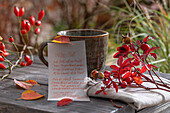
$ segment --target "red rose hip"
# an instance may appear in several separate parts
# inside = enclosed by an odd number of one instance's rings
[[[30,65],[34,63],[32,62],[34,61],[31,60],[27,61],[27,62],[26,66],[30,66]]]
[[[24,58],[24,59],[27,63],[30,59],[30,56],[29,55],[25,55]]]
[[[41,25],[41,21],[37,20],[35,23],[36,26],[40,26]]]
[[[14,39],[11,35],[9,38],[9,42],[11,42],[11,44],[14,40]]]
[[[19,15],[20,17],[23,16],[25,9],[24,11],[24,7],[21,7],[19,11]]]
[[[44,17],[45,13],[45,11],[43,10],[41,10],[38,15],[38,20],[40,20]]]
[[[35,17],[33,16],[32,15],[29,19],[30,24],[33,25],[35,24]]]
[[[22,29],[26,29],[26,23],[29,22],[29,21],[25,19],[25,21],[24,19],[21,23],[21,27]]]
[[[143,44],[142,43],[141,48],[143,51],[148,51],[146,50],[150,49],[150,46],[147,44]]]
[[[26,22],[26,26],[25,26],[27,31],[29,31],[31,27],[30,23],[28,22]]]
[[[0,64],[0,69],[6,69],[5,65],[1,63]]]
[[[5,51],[5,47],[4,43],[0,42],[0,50],[4,52]]]
[[[26,29],[22,29],[21,32],[22,36],[23,35],[27,33],[27,30]]]
[[[40,32],[40,28],[37,27],[35,30],[35,34],[39,34]]]
[[[15,6],[14,9],[14,13],[18,18],[19,14],[19,8]]]
[[[3,57],[1,55],[0,57],[0,62],[1,62],[5,61]]]
[[[21,62],[20,65],[21,66],[23,67],[27,65],[23,62]]]

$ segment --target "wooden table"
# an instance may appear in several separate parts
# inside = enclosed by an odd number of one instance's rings
[[[169,113],[170,111],[170,103],[165,103],[165,104],[152,107],[139,111],[136,111],[129,106],[125,103],[117,101],[114,102],[118,105],[122,105],[124,107],[120,109],[113,107],[109,99],[95,98],[90,97],[91,102],[73,102],[67,106],[57,107],[57,102],[55,101],[47,101],[47,96],[48,96],[47,92],[48,88],[48,68],[44,65],[42,64],[38,58],[39,57],[35,57],[35,61],[33,65],[23,68],[16,68],[12,73],[9,78],[2,81],[0,81],[0,113],[55,113],[53,112],[62,113],[136,113],[136,112],[140,113],[144,113],[153,112],[159,110],[161,110],[157,113]],[[21,93],[25,90],[19,89],[18,89],[13,81],[14,78],[18,80],[26,80],[30,79],[35,80],[42,85],[33,87],[33,89],[41,94],[45,94],[45,97],[37,100],[31,101],[19,100],[15,100],[20,97]],[[6,73],[4,72],[0,72],[0,74]]]

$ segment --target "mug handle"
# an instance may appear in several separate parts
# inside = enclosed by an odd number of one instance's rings
[[[43,55],[43,51],[45,47],[46,47],[49,42],[48,40],[47,42],[45,42],[41,43],[40,48],[38,52],[39,59],[48,67],[48,61],[46,61]]]

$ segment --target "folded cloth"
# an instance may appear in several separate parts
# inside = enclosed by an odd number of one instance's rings
[[[88,87],[87,91],[87,95],[90,96],[95,97],[99,97],[113,99],[120,100],[127,103],[128,104],[132,107],[137,110],[139,110],[143,108],[149,107],[160,104],[170,101],[170,92],[158,89],[147,90],[143,88],[135,88],[129,87],[123,88],[119,88],[118,93],[117,94],[114,88],[108,89],[107,89],[104,91],[108,94],[106,95],[102,92],[98,93],[100,94],[95,95],[96,91],[101,90],[101,86],[103,86],[103,83],[101,82],[96,82],[90,79],[88,79],[87,82]],[[149,87],[156,87],[155,84],[147,82],[143,82],[142,85]],[[166,83],[169,84],[170,82],[170,80],[164,78],[160,78]],[[154,77],[155,81],[158,81],[157,77]]]

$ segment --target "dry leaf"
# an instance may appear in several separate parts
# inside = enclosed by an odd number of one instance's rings
[[[57,106],[63,106],[71,103],[72,101],[73,100],[69,98],[65,98],[61,100],[57,103]]]
[[[18,100],[20,99],[29,100],[33,100],[38,99],[44,97],[44,95],[42,95],[32,90],[27,90],[23,92],[20,98],[16,99]]]
[[[31,84],[34,85],[40,85],[34,80],[27,80],[26,82]]]
[[[52,40],[52,42],[57,43],[70,43],[71,44],[70,40],[68,36],[58,36],[53,39],[55,40]]]
[[[16,83],[16,85],[24,89],[28,89],[32,88],[33,85],[29,83],[27,83],[23,81],[18,81],[15,79],[14,78],[14,83]]]

